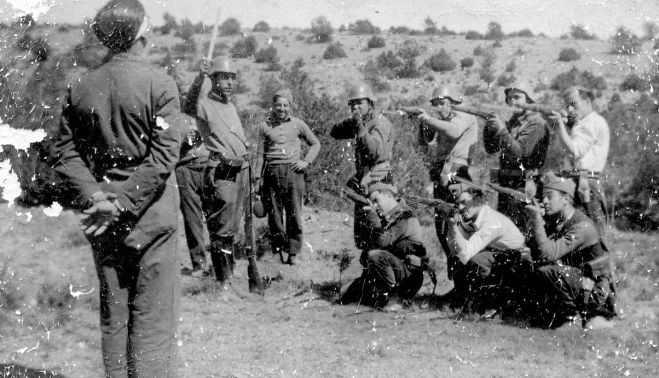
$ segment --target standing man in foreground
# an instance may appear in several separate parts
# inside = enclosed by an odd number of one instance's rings
[[[533,233],[531,246],[534,263],[540,267],[536,269],[533,279],[529,286],[537,290],[536,303],[541,310],[538,319],[543,327],[557,327],[571,320],[579,313],[585,327],[604,327],[610,325],[607,321],[615,316],[615,298],[609,252],[605,249],[600,236],[592,220],[581,211],[573,206],[575,184],[568,178],[560,178],[551,173],[545,174],[542,205],[545,213],[544,218],[539,207],[532,205],[527,206]]]
[[[572,87],[565,91],[564,100],[567,107],[567,116],[555,112],[552,118],[556,123],[559,138],[565,146],[573,161],[573,171],[568,173],[575,178],[576,187],[575,205],[594,221],[600,235],[604,237],[604,229],[607,211],[604,191],[602,186],[603,172],[607,161],[610,139],[610,133],[608,124],[605,119],[594,110],[594,95],[592,91],[582,87]],[[566,123],[573,125],[570,133],[567,129]]]
[[[526,110],[513,116],[504,124],[498,117],[493,117],[487,121],[484,131],[484,143],[486,152],[492,154],[500,151],[498,172],[490,180],[497,181],[499,185],[525,193],[532,198],[540,195],[540,170],[544,165],[546,155],[550,140],[550,134],[546,123],[539,113]],[[511,219],[523,233],[528,234],[525,214],[524,203],[506,194],[499,194],[497,210]],[[528,90],[520,86],[513,86],[504,90],[506,104],[511,107],[533,103]]]
[[[61,118],[60,133],[54,147],[57,160],[54,168],[80,193],[74,203],[85,209],[81,227],[91,243],[100,284],[102,350],[106,377],[169,377],[174,375],[175,335],[179,293],[176,231],[177,205],[175,187],[171,174],[178,160],[180,144],[180,107],[177,87],[173,80],[147,63],[144,58],[148,50],[149,42],[145,35],[149,24],[143,6],[136,0],[111,0],[96,15],[93,28],[100,41],[111,50],[111,58],[98,68],[86,74],[69,88]]]
[[[381,182],[392,183],[390,160],[392,156],[393,142],[393,129],[391,123],[383,116],[375,112],[375,98],[370,88],[365,84],[359,84],[350,88],[348,95],[348,105],[351,111],[351,117],[331,127],[330,135],[336,139],[354,139],[355,147],[355,160],[356,174],[348,181],[347,185],[361,195],[365,195],[368,185],[373,182]],[[354,217],[354,235],[356,247],[362,250],[366,248],[370,231],[366,221],[369,212],[356,203]]]
[[[249,181],[248,143],[235,107],[230,101],[236,78],[236,68],[234,63],[228,56],[217,56],[212,62],[202,61],[199,75],[195,79],[188,93],[188,113],[196,117],[198,129],[209,152],[209,165],[205,173],[205,196],[207,200],[207,223],[211,244],[211,257],[217,281],[229,284],[235,264],[236,240],[248,193]],[[205,77],[210,77],[212,85],[209,93],[204,96],[199,96]]]
[[[436,112],[436,117],[432,117],[422,110],[417,117],[420,122],[419,133],[419,146],[427,146],[432,141],[436,141],[436,153],[430,173],[430,177],[433,183],[433,197],[454,204],[455,198],[448,188],[450,174],[472,181],[468,170],[470,159],[470,149],[477,141],[478,125],[475,117],[464,113],[459,113],[451,110],[450,106],[462,103],[462,97],[457,95],[454,89],[446,86],[436,88],[433,92],[430,102]],[[438,239],[447,257],[447,277],[452,280],[455,268],[459,261],[450,251],[446,237],[448,213],[439,209],[435,209],[435,228]]]

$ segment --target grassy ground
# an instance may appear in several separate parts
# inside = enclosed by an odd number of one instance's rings
[[[184,377],[254,377],[327,376],[337,377],[370,376],[384,377],[413,376],[502,377],[515,376],[548,377],[560,376],[643,377],[656,376],[659,371],[658,280],[659,257],[656,235],[611,232],[611,239],[618,258],[617,266],[621,308],[625,317],[616,321],[614,329],[584,332],[578,324],[551,331],[529,328],[520,322],[461,317],[454,311],[437,307],[431,295],[432,286],[427,279],[414,306],[399,313],[385,313],[354,305],[338,306],[331,301],[337,296],[336,288],[359,275],[360,269],[356,258],[340,273],[339,262],[345,248],[355,256],[351,235],[351,216],[308,209],[305,213],[305,247],[299,267],[284,266],[268,252],[260,261],[260,270],[270,284],[264,297],[256,297],[247,292],[246,261],[238,261],[234,289],[228,293],[220,291],[212,280],[183,277],[181,316],[178,333],[180,375]],[[100,333],[98,327],[98,287],[89,246],[77,228],[78,215],[65,211],[57,218],[47,218],[40,209],[7,208],[3,203],[0,211],[0,363],[17,363],[34,368],[47,368],[70,377],[101,377]],[[442,268],[437,293],[444,293],[451,287]],[[426,242],[436,250],[432,228],[424,228]],[[185,248],[181,248],[181,260],[189,265]]]

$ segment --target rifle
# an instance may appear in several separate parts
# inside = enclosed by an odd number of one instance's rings
[[[531,104],[519,105],[519,104],[515,106],[520,109],[541,113],[542,115],[549,116],[553,115],[553,112],[560,112],[560,109],[554,108],[546,105],[538,104]]]
[[[492,183],[485,184],[496,191],[496,192],[508,195],[519,201],[523,202],[527,204],[535,204],[534,199],[523,192],[508,188]]]
[[[264,288],[263,284],[256,261],[256,244],[253,223],[253,194],[254,189],[252,185],[252,167],[249,163],[249,195],[248,208],[245,213],[245,230],[247,242],[248,242],[246,248],[248,251],[247,255],[248,261],[248,273],[249,291],[258,293],[259,294],[263,294]]]
[[[350,200],[359,205],[366,206],[370,205],[370,204],[367,198],[349,189],[344,188],[334,189],[330,188],[326,188],[325,191],[339,198],[344,199]]]
[[[450,212],[456,210],[454,205],[440,199],[436,199],[428,198],[412,195],[409,198],[409,204],[421,204],[434,207],[438,209],[443,211]]]
[[[471,181],[463,178],[456,175],[452,174],[449,179],[449,182],[454,181],[458,183],[465,184],[472,187],[480,190],[484,192],[492,192],[493,190],[489,188],[482,186]]]

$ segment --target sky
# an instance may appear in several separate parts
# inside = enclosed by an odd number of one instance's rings
[[[571,25],[581,24],[601,38],[609,38],[618,26],[623,25],[640,36],[643,32],[643,24],[649,21],[659,22],[659,0],[428,0],[354,0],[348,1],[322,0],[142,0],[154,26],[162,23],[162,14],[167,11],[179,20],[187,18],[194,22],[214,23],[219,6],[221,18],[236,17],[244,28],[250,28],[258,21],[265,21],[272,27],[309,27],[312,19],[319,16],[325,16],[335,28],[362,19],[368,19],[375,25],[387,30],[391,26],[406,26],[418,29],[424,29],[424,19],[429,16],[440,27],[444,25],[457,32],[471,30],[485,32],[490,21],[498,22],[506,33],[528,28],[534,32],[556,37],[569,32]],[[5,22],[23,13],[32,13],[39,22],[64,22],[77,24],[86,18],[91,18],[107,0],[0,0],[0,17]]]

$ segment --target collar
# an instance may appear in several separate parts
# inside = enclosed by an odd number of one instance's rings
[[[119,53],[113,54],[111,58],[109,59],[112,61],[145,61],[145,56],[139,54],[128,52],[121,52]]]
[[[276,118],[272,117],[269,117],[267,120],[268,125],[272,126],[270,127],[275,127],[284,123],[290,122],[291,121],[291,117],[290,116],[283,120],[280,120]]]
[[[227,104],[229,102],[229,98],[228,97],[224,97],[212,90],[208,93],[208,98],[219,102]]]

